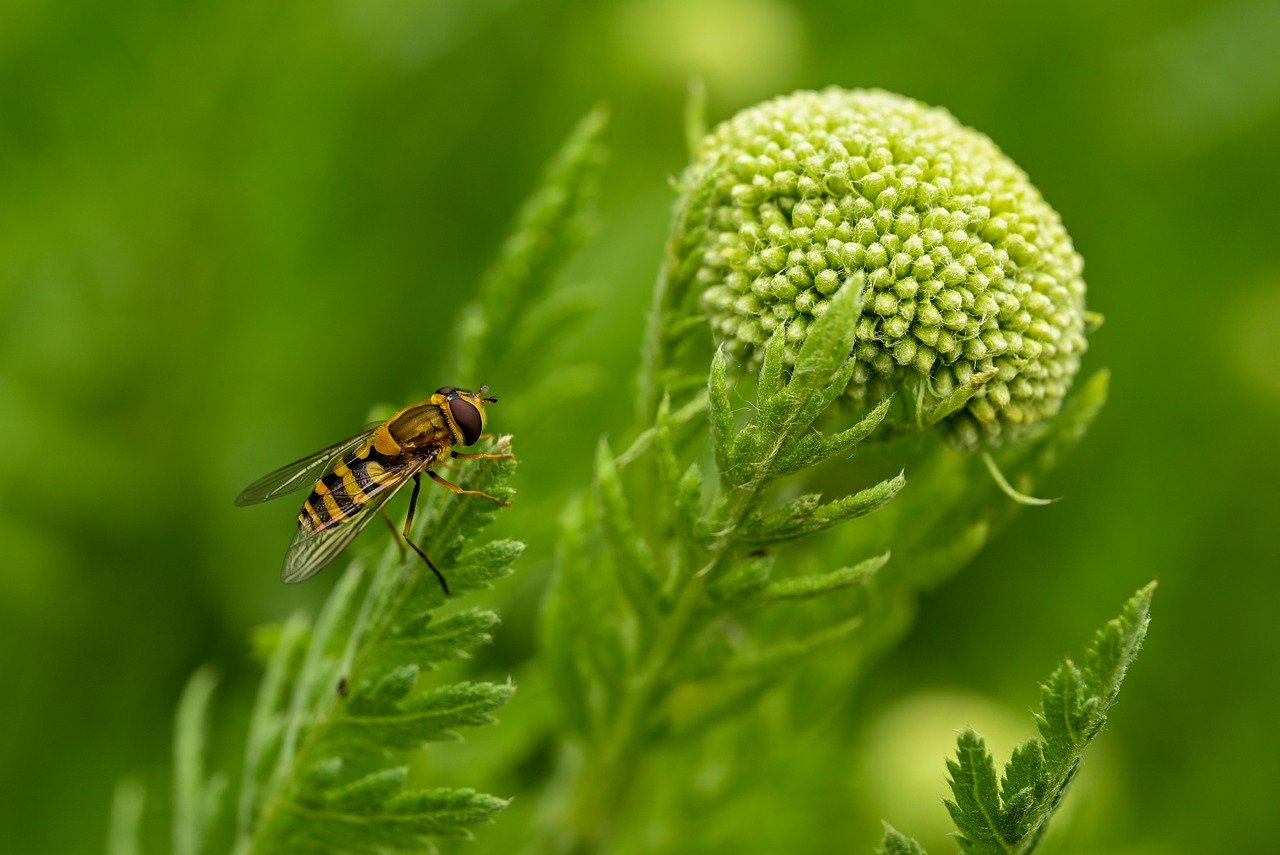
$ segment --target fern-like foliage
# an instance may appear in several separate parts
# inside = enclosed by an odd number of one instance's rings
[[[454,606],[464,595],[506,576],[525,545],[512,539],[484,540],[481,533],[500,510],[491,503],[427,490],[414,534],[446,574],[453,594],[449,600],[411,552],[406,559],[390,544],[372,566],[359,558],[342,574],[315,621],[297,613],[270,633],[267,664],[248,725],[243,763],[232,800],[226,799],[228,776],[204,770],[209,712],[215,680],[205,668],[191,677],[179,705],[175,728],[172,851],[178,855],[233,851],[239,855],[274,853],[387,853],[431,850],[435,839],[470,835],[470,827],[489,820],[507,804],[504,799],[465,788],[410,787],[408,758],[432,741],[457,739],[459,729],[487,724],[515,692],[513,684],[476,681],[436,684],[428,674],[444,663],[464,658],[490,639],[499,617],[491,610]],[[595,110],[582,121],[552,160],[464,315],[454,353],[458,365],[452,375],[469,384],[501,358],[519,358],[521,340],[530,346],[567,317],[566,301],[543,300],[549,284],[584,234],[602,154],[603,110]],[[126,783],[117,790],[108,844],[113,855],[137,855],[142,799],[141,787]],[[456,478],[466,487],[510,499],[514,461],[462,465]],[[524,312],[532,300],[553,306],[550,312]],[[503,437],[490,450],[510,450],[511,437]]]
[[[797,620],[803,632],[788,632],[777,615],[805,601],[862,585],[888,561],[888,554],[867,555],[851,564],[804,574],[774,577],[774,556],[780,547],[872,512],[889,502],[905,484],[902,474],[831,501],[809,494],[770,507],[771,488],[780,480],[835,456],[848,456],[880,424],[888,404],[877,407],[852,426],[834,433],[818,432],[814,423],[842,393],[853,372],[852,335],[862,302],[861,281],[851,280],[834,296],[828,313],[814,325],[789,376],[782,366],[783,329],[768,344],[747,420],[738,422],[724,354],[715,355],[706,391],[675,410],[664,397],[653,424],[621,455],[602,442],[597,454],[594,495],[570,506],[563,518],[559,569],[542,616],[546,655],[566,717],[587,746],[578,789],[570,796],[569,840],[549,844],[590,849],[605,844],[611,821],[637,772],[642,747],[658,733],[689,732],[766,689],[790,663],[856,632],[863,620],[855,601],[833,621]],[[682,465],[677,449],[704,412],[709,416],[713,474],[698,459]]]
[[[1137,592],[1126,604],[1121,614],[1096,633],[1082,668],[1067,659],[1041,687],[1041,704],[1036,716],[1039,734],[1016,748],[1001,777],[982,737],[968,728],[958,737],[956,758],[947,762],[952,797],[946,805],[958,830],[957,839],[963,851],[975,855],[990,853],[1030,853],[1036,848],[1082,761],[1084,750],[1102,728],[1126,674],[1144,639],[1149,621],[1150,602],[1156,586],[1154,582]],[[888,827],[880,852],[894,855],[925,852],[918,843]]]

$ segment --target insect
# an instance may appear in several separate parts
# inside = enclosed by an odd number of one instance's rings
[[[290,584],[310,578],[330,563],[376,515],[381,514],[392,528],[403,557],[407,543],[436,575],[446,595],[450,594],[446,578],[426,552],[410,538],[423,473],[456,494],[481,497],[505,506],[510,503],[479,491],[464,489],[440,476],[432,467],[449,460],[501,460],[515,457],[507,453],[460,453],[454,446],[473,446],[482,436],[486,421],[485,405],[498,402],[485,385],[475,392],[448,386],[438,389],[429,399],[406,406],[387,420],[369,425],[360,433],[263,476],[242,491],[234,502],[241,506],[267,501],[314,485],[298,516],[298,530],[285,557],[281,579]],[[406,521],[401,532],[382,506],[411,480],[413,485]]]

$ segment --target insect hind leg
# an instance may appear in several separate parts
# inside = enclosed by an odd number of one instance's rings
[[[421,547],[412,540],[411,531],[416,512],[416,508],[421,486],[420,473],[413,475],[414,485],[410,498],[409,507],[402,533],[396,530],[393,522],[384,510],[383,514],[396,536],[403,557],[405,544],[412,548],[433,572],[439,581],[446,597],[451,594],[447,581],[441,571]]]

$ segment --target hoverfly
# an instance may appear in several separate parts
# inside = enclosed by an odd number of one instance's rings
[[[406,543],[417,553],[437,577],[446,595],[450,594],[446,578],[422,548],[410,538],[423,473],[456,494],[483,497],[506,507],[510,503],[479,491],[462,489],[432,470],[432,466],[451,459],[501,460],[515,457],[507,453],[460,453],[453,446],[471,446],[481,439],[486,422],[485,405],[498,402],[483,385],[476,393],[450,386],[439,388],[429,399],[405,407],[387,420],[369,425],[357,435],[287,465],[260,478],[242,491],[234,502],[241,506],[265,502],[314,484],[298,516],[298,530],[285,557],[281,579],[286,583],[302,582],[328,565],[379,512],[391,527],[403,556]],[[413,487],[403,531],[398,530],[382,506],[412,479]]]

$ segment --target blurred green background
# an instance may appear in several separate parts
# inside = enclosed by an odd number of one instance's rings
[[[0,649],[0,849],[16,853],[100,851],[114,783],[127,775],[148,783],[148,816],[163,815],[172,709],[187,674],[206,661],[223,674],[218,715],[230,731],[242,722],[257,672],[248,641],[254,627],[320,602],[335,573],[299,589],[280,586],[277,570],[297,508],[233,509],[230,498],[260,472],[355,430],[375,403],[402,403],[443,383],[488,384],[514,402],[536,377],[442,377],[454,317],[559,139],[597,101],[612,108],[599,230],[567,277],[597,296],[598,312],[565,353],[599,367],[591,397],[494,409],[492,424],[521,438],[520,504],[503,525],[534,540],[517,577],[494,595],[506,618],[494,661],[525,660],[557,503],[588,476],[595,436],[628,425],[633,366],[684,150],[681,116],[689,77],[707,82],[713,121],[765,97],[830,84],[883,87],[946,107],[1009,152],[1059,211],[1085,259],[1090,307],[1106,314],[1085,365],[1113,369],[1112,401],[1084,444],[1047,487],[1064,502],[1027,513],[958,578],[924,598],[913,635],[872,674],[847,772],[867,793],[839,836],[870,852],[881,816],[919,835],[942,815],[943,762],[955,729],[970,724],[1008,744],[1030,733],[1035,684],[1150,578],[1160,579],[1150,637],[1062,822],[1077,851],[1148,853],[1269,851],[1280,834],[1280,770],[1272,746],[1280,701],[1280,641],[1273,622],[1279,596],[1280,264],[1267,248],[1277,245],[1280,135],[1280,5],[1273,2],[866,4],[735,0],[636,0],[574,3],[527,0],[333,0],[323,3],[62,3],[9,0],[0,15]],[[825,749],[813,736],[797,750],[793,786],[817,790],[802,764]],[[736,807],[764,817],[769,801]]]

